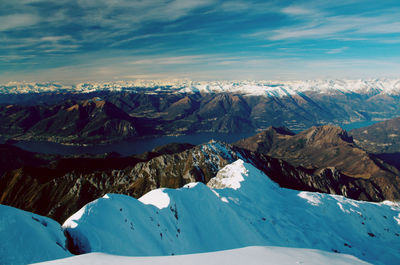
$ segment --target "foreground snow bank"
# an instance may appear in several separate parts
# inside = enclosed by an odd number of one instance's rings
[[[157,257],[137,257],[117,256],[100,253],[95,253],[87,254],[65,259],[42,263],[39,264],[48,265],[57,264],[61,265],[65,264],[84,265],[88,264],[105,265],[111,264],[118,265],[172,265],[180,264],[191,265],[219,265],[223,264],[238,265],[252,265],[303,264],[313,265],[328,264],[342,265],[347,264],[369,264],[349,255],[339,254],[322,251],[306,249],[301,249],[277,247],[259,247],[249,247],[238,249],[208,253],[185,255]]]
[[[400,264],[400,206],[394,202],[374,203],[355,201],[339,196],[282,189],[262,172],[250,164],[239,160],[223,168],[209,184],[210,188],[201,183],[174,190],[166,189],[151,192],[142,199],[137,200],[129,196],[109,194],[83,207],[78,214],[71,217],[63,225],[74,240],[78,249],[83,253],[94,252],[102,252],[119,255],[148,256],[186,254],[216,251],[258,245],[280,246],[294,248],[307,248],[349,254],[375,264]]]
[[[4,205],[0,205],[0,264],[4,265],[9,264],[24,264],[67,257],[71,256],[65,245],[66,239],[60,225],[55,221],[51,219]]]

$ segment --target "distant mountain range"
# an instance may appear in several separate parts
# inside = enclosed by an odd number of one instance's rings
[[[11,82],[0,85],[0,93],[10,94],[44,93],[53,92],[62,93],[66,92],[85,93],[89,93],[99,91],[113,91],[158,93],[163,92],[181,93],[185,94],[190,93],[232,93],[246,95],[251,95],[281,97],[292,95],[299,95],[304,92],[313,92],[327,94],[346,93],[369,94],[385,94],[396,95],[400,94],[400,79],[377,79],[355,80],[309,80],[287,81],[270,80],[256,81],[193,81],[185,80],[145,80],[102,82],[90,82],[74,84],[65,84],[58,82],[47,82],[43,83],[33,82]]]
[[[163,135],[178,135],[205,132],[220,132],[225,133],[262,131],[270,126],[285,127],[297,132],[313,126],[328,124],[342,125],[357,122],[388,119],[400,116],[399,80],[344,81],[328,80],[327,81],[277,82],[270,81],[260,82],[195,82],[155,83],[142,83],[138,82],[87,84],[78,86],[89,89],[79,89],[75,86],[67,88],[59,84],[10,84],[3,87],[3,92],[0,96],[0,136],[6,140],[18,140],[51,141],[66,144],[94,144],[120,141],[131,138],[153,137]],[[38,86],[47,90],[35,89]]]

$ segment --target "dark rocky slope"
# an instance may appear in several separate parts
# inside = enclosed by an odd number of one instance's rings
[[[298,134],[294,134],[287,130],[282,128],[270,128],[265,131],[254,136],[237,142],[236,146],[284,160],[295,166],[305,168],[314,172],[330,171],[340,173],[339,175],[346,176],[355,183],[369,183],[369,197],[361,196],[360,199],[375,200],[389,199],[390,200],[399,200],[400,196],[400,173],[397,168],[387,161],[376,155],[367,152],[356,145],[346,131],[338,127],[327,125],[328,126],[313,127]],[[352,196],[348,196],[352,198],[359,198]],[[342,179],[338,184],[341,184]]]
[[[351,130],[350,133],[353,137],[355,142],[360,146],[366,150],[373,153],[400,153],[400,117],[396,118],[373,124],[373,125],[366,127]]]
[[[12,138],[15,140],[42,140],[69,143],[80,143],[84,144],[106,142],[128,138],[135,136],[139,133],[136,128],[136,120],[120,109],[111,103],[96,98],[89,100],[76,102],[72,101],[67,101],[61,104],[50,106],[30,106],[28,107],[11,105],[0,107],[0,133],[3,138]]]
[[[301,190],[316,191],[344,195],[350,198],[373,201],[380,201],[386,199],[399,199],[399,194],[390,190],[385,190],[386,185],[389,185],[386,178],[353,178],[342,173],[337,169],[332,167],[316,168],[307,168],[300,166],[294,166],[280,159],[272,157],[266,154],[216,142],[209,143],[193,147],[184,145],[178,146],[172,145],[158,149],[158,152],[148,153],[141,156],[127,157],[117,157],[113,155],[103,158],[62,158],[46,166],[26,166],[6,172],[0,179],[0,203],[9,205],[51,217],[61,222],[85,204],[107,193],[118,193],[130,195],[137,198],[151,190],[162,187],[178,188],[189,182],[198,181],[206,183],[224,166],[240,158],[251,163],[262,170],[283,187]]]

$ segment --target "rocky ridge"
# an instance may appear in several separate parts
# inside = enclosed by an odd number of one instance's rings
[[[350,198],[371,201],[396,200],[400,198],[397,188],[400,180],[388,170],[381,170],[382,176],[361,177],[357,175],[344,174],[345,169],[328,164],[310,168],[302,165],[294,165],[279,158],[275,158],[261,150],[252,150],[213,141],[203,145],[161,149],[160,153],[151,153],[140,156],[122,158],[116,157],[111,157],[92,159],[62,159],[50,166],[35,167],[29,166],[7,171],[0,179],[0,203],[9,205],[51,217],[61,222],[85,204],[108,193],[117,193],[129,195],[137,198],[154,189],[162,187],[175,188],[181,187],[190,182],[198,182],[207,183],[224,166],[238,159],[249,162],[264,172],[282,187],[299,190],[314,191],[335,194],[344,195]],[[315,134],[308,132],[310,142],[321,141],[320,133]],[[282,129],[277,137],[296,137]],[[330,145],[335,144],[336,140],[330,140]]]

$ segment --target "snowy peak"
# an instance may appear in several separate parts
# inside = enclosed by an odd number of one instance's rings
[[[243,160],[238,160],[233,163],[229,165],[226,166],[217,173],[216,177],[212,178],[207,184],[210,188],[222,189],[223,188],[231,188],[236,190],[237,189],[241,187],[240,183],[244,180],[244,176],[248,176],[248,171],[245,166]]]
[[[215,177],[210,180],[206,185],[212,189],[232,189],[238,192],[245,193],[249,193],[254,195],[253,192],[257,192],[259,190],[268,190],[276,192],[279,186],[265,175],[262,171],[257,168],[250,163],[246,162],[241,159],[239,159],[234,162],[225,166],[220,170],[218,172]]]
[[[168,92],[171,93],[232,93],[248,95],[272,97],[281,97],[293,95],[301,95],[305,92],[309,92],[335,94],[343,93],[348,94],[354,93],[371,95],[376,94],[381,94],[400,95],[400,79],[370,79],[368,80],[315,80],[281,81],[268,80],[260,81],[205,81],[177,80],[142,80],[126,81],[104,82],[90,82],[67,85],[57,82],[38,83],[32,82],[11,82],[0,85],[0,93],[9,94],[37,93],[60,92],[68,92],[87,93],[99,91],[126,91],[152,93]]]

